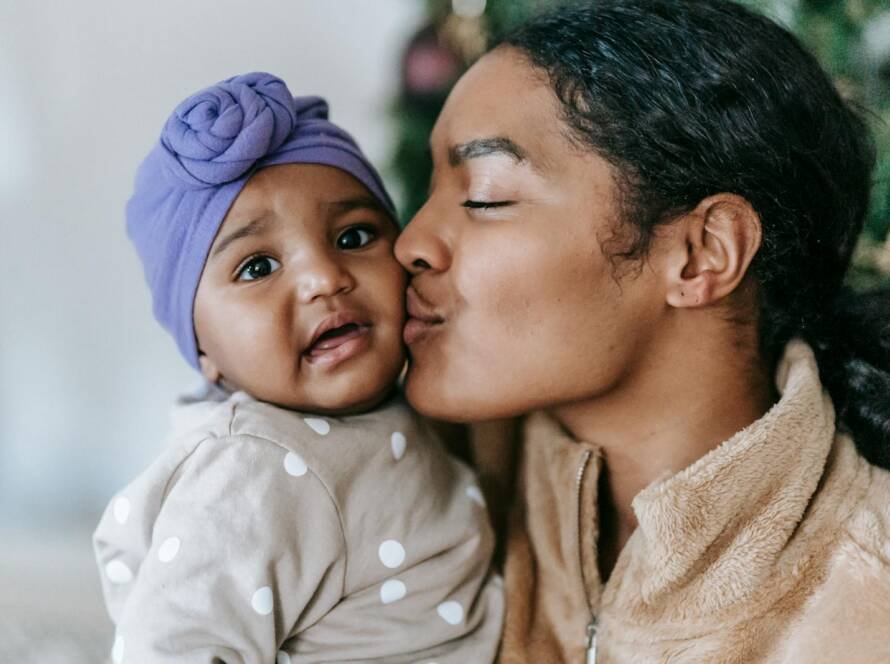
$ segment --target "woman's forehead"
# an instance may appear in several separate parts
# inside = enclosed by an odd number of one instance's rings
[[[457,147],[474,141],[494,139],[509,141],[533,158],[545,148],[546,138],[560,136],[560,105],[546,78],[534,69],[525,57],[514,49],[497,49],[482,58],[465,73],[450,94],[431,136],[432,149],[445,157]]]

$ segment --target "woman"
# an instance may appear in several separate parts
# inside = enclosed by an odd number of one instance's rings
[[[824,72],[787,32],[766,19],[724,0],[600,0],[535,19],[472,66],[452,92],[430,139],[435,164],[429,200],[400,237],[396,256],[412,274],[405,337],[413,357],[406,388],[413,405],[430,416],[469,423],[530,413],[522,426],[504,565],[509,609],[500,659],[511,662],[603,662],[890,662],[890,474],[870,463],[887,465],[890,446],[890,353],[886,308],[862,300],[841,311],[841,286],[866,210],[875,151],[862,119],[841,100]]]

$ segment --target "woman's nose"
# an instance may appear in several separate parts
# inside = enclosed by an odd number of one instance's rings
[[[443,233],[444,228],[442,222],[437,220],[428,203],[418,212],[401,233],[398,238],[394,249],[396,258],[402,266],[412,274],[418,274],[428,270],[439,271],[446,271],[450,263],[450,253],[446,239]]]
[[[331,297],[347,293],[355,289],[355,281],[349,270],[334,256],[319,253],[309,256],[296,267],[297,281],[297,294],[300,302],[306,304],[310,303],[320,298]]]

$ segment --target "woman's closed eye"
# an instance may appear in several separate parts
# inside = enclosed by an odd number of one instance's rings
[[[469,209],[490,209],[504,207],[514,204],[516,202],[511,200],[493,201],[484,201],[468,199],[462,203],[462,207]]]
[[[236,281],[252,281],[266,277],[276,271],[281,267],[281,263],[275,259],[268,256],[260,255],[249,258],[236,272]]]
[[[375,229],[367,226],[355,226],[346,229],[336,237],[336,244],[337,248],[343,250],[352,250],[359,249],[373,242],[378,236]]]

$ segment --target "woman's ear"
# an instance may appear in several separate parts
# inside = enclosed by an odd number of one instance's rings
[[[759,215],[745,198],[734,194],[722,193],[704,199],[695,209],[675,222],[674,249],[669,253],[668,278],[666,300],[669,305],[678,308],[701,307],[710,305],[733,293],[744,278],[754,257],[761,246],[762,228]]]
[[[212,359],[205,354],[199,351],[198,359],[202,375],[210,382],[215,384],[219,382],[222,376],[219,369]]]

